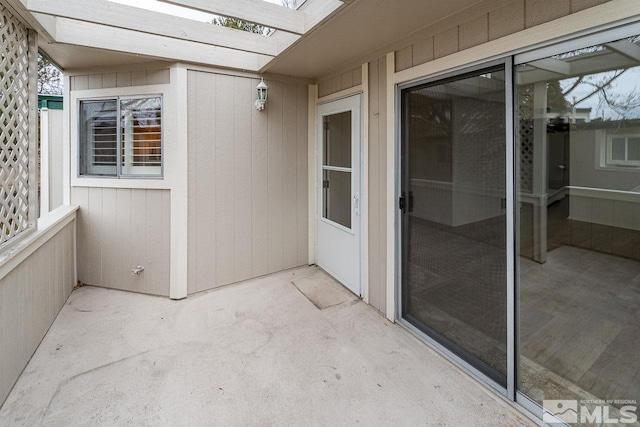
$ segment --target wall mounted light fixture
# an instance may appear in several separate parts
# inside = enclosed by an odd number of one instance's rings
[[[258,100],[256,100],[255,105],[256,109],[260,111],[264,110],[267,99],[268,93],[268,87],[265,83],[263,78],[260,83],[256,86]]]

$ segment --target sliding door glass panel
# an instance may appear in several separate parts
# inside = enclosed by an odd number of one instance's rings
[[[640,163],[637,158],[640,134],[640,37],[634,37],[566,53],[517,66],[517,152],[519,156],[518,208],[519,216],[518,360],[517,385],[519,390],[542,405],[544,399],[611,400],[640,400],[640,207]],[[612,418],[619,418],[620,403],[608,407]]]
[[[409,88],[402,91],[403,193],[407,203],[402,217],[403,231],[403,251],[402,317],[413,325],[501,385],[506,385],[507,296],[506,291],[506,179],[505,78],[504,67],[498,67],[444,81]]]

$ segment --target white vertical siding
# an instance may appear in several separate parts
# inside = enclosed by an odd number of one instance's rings
[[[169,296],[170,190],[129,189],[73,187],[72,192],[72,203],[80,207],[78,218],[78,280],[91,285],[164,296]],[[141,275],[133,276],[129,272],[137,265],[142,265],[146,268]]]
[[[73,220],[8,274],[0,280],[0,366],[0,406],[6,398],[18,377],[24,368],[72,291],[74,284],[74,244],[75,222]]]
[[[307,99],[307,85],[268,80],[269,96],[266,109],[260,113],[254,108],[256,79],[195,71],[190,71],[188,76],[189,110],[189,293],[200,291],[305,264],[307,256]]]

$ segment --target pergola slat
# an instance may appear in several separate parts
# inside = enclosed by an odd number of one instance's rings
[[[538,60],[531,62],[531,66],[532,65],[538,68],[558,74],[563,75],[571,75],[571,64],[562,60],[555,59],[549,58],[544,59]]]
[[[205,65],[229,67],[251,71],[258,71],[263,64],[272,57],[269,56],[222,47],[150,34],[65,18],[56,18],[56,42],[61,43],[150,56],[159,58],[205,64]]]
[[[302,35],[305,31],[305,14],[298,10],[291,9],[261,0],[235,0],[231,1],[225,0],[159,0],[163,2],[228,17],[235,18],[263,25],[275,29]]]
[[[635,61],[640,61],[640,46],[625,40],[620,41],[606,44],[605,46]]]
[[[265,36],[191,20],[120,4],[110,2],[103,0],[57,0],[53,2],[49,0],[28,0],[27,6],[31,12],[40,13],[114,27],[212,45],[273,56],[277,54],[276,41]]]

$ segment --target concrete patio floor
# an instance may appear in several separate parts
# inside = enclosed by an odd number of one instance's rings
[[[536,425],[398,326],[387,321],[379,312],[354,297],[315,267],[303,267],[202,293],[181,301],[86,286],[74,291],[0,410],[0,424],[33,426],[110,425],[328,425],[397,426],[403,425],[492,426],[523,426]]]

